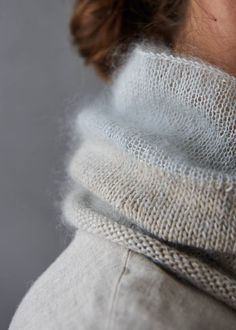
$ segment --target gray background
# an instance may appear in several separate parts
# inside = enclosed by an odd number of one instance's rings
[[[70,45],[68,29],[68,22],[72,8],[73,0],[0,0],[0,185],[0,330],[7,329],[11,318],[16,308],[26,291],[35,279],[40,275],[68,244],[70,237],[65,228],[60,225],[60,217],[58,206],[60,183],[64,175],[64,158],[68,145],[66,134],[66,123],[68,118],[73,111],[73,99],[84,99],[84,95],[95,95],[101,85],[92,70],[84,67]]]

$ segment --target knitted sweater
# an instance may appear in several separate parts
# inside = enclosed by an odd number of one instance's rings
[[[73,184],[70,192],[64,201],[63,210],[67,222],[90,239],[82,248],[94,243],[98,247],[92,251],[97,260],[103,260],[101,254],[106,254],[106,264],[115,267],[113,261],[118,250],[133,255],[136,275],[143,290],[141,295],[136,286],[126,288],[127,295],[135,293],[136,301],[141,297],[145,301],[129,314],[123,310],[123,323],[119,324],[110,320],[104,325],[101,318],[95,322],[97,315],[94,308],[88,323],[87,311],[76,319],[81,321],[79,329],[158,329],[180,329],[233,329],[236,325],[236,271],[236,78],[198,59],[174,55],[165,46],[143,42],[135,45],[114,77],[112,84],[105,88],[97,99],[78,111],[75,127],[78,144],[68,167],[68,172]],[[149,307],[146,289],[150,289],[147,273],[154,282],[152,288],[164,303],[158,280],[160,274],[167,279],[167,289],[174,282],[172,300],[176,302],[177,294],[185,302],[181,310],[165,301],[166,310],[176,310],[181,319],[177,321],[172,312],[167,315],[168,323],[161,323],[159,314],[148,316],[142,324],[143,305],[146,313]],[[103,291],[96,286],[89,294],[98,299],[93,300],[95,304],[102,300],[93,293]],[[126,255],[119,281],[126,271],[130,256]],[[197,318],[193,320],[190,304],[195,304]],[[55,329],[77,329],[74,324],[66,328],[61,323]],[[225,328],[219,320],[224,317],[229,321]],[[212,308],[213,314],[206,315],[206,308]],[[96,263],[100,276],[106,276]],[[39,288],[49,275],[44,275],[44,280],[39,281]],[[118,308],[115,315],[122,315]],[[28,298],[28,307],[33,298]],[[200,322],[200,313],[205,315]],[[54,329],[53,325],[43,329]],[[199,306],[204,306],[204,314]],[[75,263],[68,267],[76,268]],[[109,314],[103,309],[103,315]],[[75,285],[70,290],[77,290]],[[18,319],[22,321],[22,313]]]

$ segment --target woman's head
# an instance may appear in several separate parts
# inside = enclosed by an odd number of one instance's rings
[[[174,51],[202,57],[212,63],[221,66],[229,71],[234,71],[232,67],[234,60],[232,60],[236,48],[236,44],[232,45],[235,39],[235,35],[232,30],[236,20],[235,0],[115,0],[76,0],[74,11],[70,24],[70,29],[74,44],[85,59],[87,64],[94,65],[99,75],[106,79],[110,78],[114,70],[120,63],[122,51],[124,54],[130,43],[143,39],[162,40],[171,47]],[[231,62],[229,69],[225,62]],[[223,54],[222,50],[225,50],[227,54]]]

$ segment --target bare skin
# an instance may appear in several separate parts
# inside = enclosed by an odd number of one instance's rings
[[[181,30],[177,38],[176,44],[174,48],[175,52],[179,53],[183,53],[199,57],[221,68],[232,75],[236,75],[236,0],[190,0],[190,2],[185,24]]]

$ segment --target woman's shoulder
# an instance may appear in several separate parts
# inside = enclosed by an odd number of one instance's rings
[[[85,232],[79,232],[67,248],[39,278],[33,285],[18,308],[10,326],[10,330],[51,330],[55,329],[62,330],[78,329],[83,330],[98,329],[119,330],[134,329],[138,330],[165,329],[172,330],[183,329],[235,329],[236,321],[236,313],[226,307],[212,298],[197,290],[181,282],[145,257],[112,242]]]

